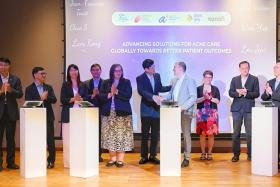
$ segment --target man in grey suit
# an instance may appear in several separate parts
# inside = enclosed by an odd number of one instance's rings
[[[175,77],[172,81],[172,86],[171,90],[168,95],[167,98],[173,100],[177,102],[182,111],[181,114],[181,126],[184,137],[184,143],[185,147],[184,152],[184,159],[181,165],[181,167],[188,167],[189,165],[190,156],[191,148],[191,126],[192,118],[194,110],[194,106],[196,103],[197,97],[197,93],[196,84],[194,80],[186,75],[186,64],[183,62],[178,62],[174,64],[174,69],[173,69]]]

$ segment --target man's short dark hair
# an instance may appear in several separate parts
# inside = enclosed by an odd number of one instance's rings
[[[250,63],[247,61],[241,61],[239,64],[239,68],[240,68],[242,64],[248,64],[249,69],[250,67]]]
[[[91,71],[94,67],[98,67],[101,71],[102,70],[100,64],[95,63],[97,64],[92,64],[90,68]]]
[[[151,59],[145,59],[142,64],[143,69],[150,68],[154,63],[155,62]]]
[[[0,62],[2,62],[6,63],[10,65],[11,63],[11,62],[8,58],[2,57],[0,58]]]
[[[207,75],[211,75],[209,76],[213,77],[213,72],[210,70],[205,70],[203,74],[203,78],[204,77]]]
[[[34,75],[40,71],[43,71],[45,69],[42,67],[34,67],[32,70],[32,75],[34,79]]]

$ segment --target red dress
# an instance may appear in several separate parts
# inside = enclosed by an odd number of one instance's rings
[[[206,99],[204,101],[204,107],[200,109],[197,110],[196,119],[196,133],[200,135],[204,132],[205,135],[217,135],[218,133],[218,111],[217,109],[213,109],[210,107],[211,103],[210,98],[212,98],[211,92],[210,91],[207,95]]]

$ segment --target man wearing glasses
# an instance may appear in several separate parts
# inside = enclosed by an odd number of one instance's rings
[[[18,108],[17,99],[21,98],[23,95],[21,82],[19,78],[11,74],[10,73],[10,67],[11,63],[8,58],[0,58],[0,75],[1,73],[0,80],[0,171],[4,170],[2,166],[3,163],[2,143],[4,131],[6,130],[7,154],[6,161],[8,169],[19,169],[19,166],[15,162],[15,142],[14,138],[16,129],[16,122],[19,118],[19,112]]]
[[[158,95],[160,91],[161,92],[167,92],[171,90],[171,86],[162,86],[160,75],[157,73],[155,73],[155,68],[154,61],[150,59],[143,60],[142,66],[145,72],[136,78],[137,84],[137,89],[140,96],[142,97],[141,102],[140,111],[141,109],[141,121],[142,125],[141,129],[142,133],[141,146],[141,158],[138,164],[144,164],[149,161],[155,164],[160,164],[160,160],[156,158],[157,152],[157,148],[160,126],[160,105],[162,98]],[[151,142],[150,151],[148,149],[148,145],[149,133],[151,129]],[[148,156],[149,151],[150,152],[149,158]]]
[[[46,73],[43,67],[34,67],[32,71],[32,75],[34,79],[34,82],[26,88],[25,93],[25,100],[30,101],[43,101],[43,104],[47,111],[47,142],[48,150],[49,154],[47,159],[48,163],[47,168],[50,169],[54,167],[55,160],[56,154],[55,150],[54,131],[54,119],[55,121],[54,113],[52,108],[52,104],[55,104],[57,100],[53,90],[52,86],[49,85],[45,83],[46,79]]]

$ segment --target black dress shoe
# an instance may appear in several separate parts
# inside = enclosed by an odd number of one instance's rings
[[[189,165],[189,160],[185,159],[182,161],[181,167],[183,168],[186,167],[190,166]]]
[[[160,160],[158,159],[154,156],[150,156],[149,159],[149,161],[155,164],[160,164]]]
[[[2,165],[1,164],[0,167],[0,173],[3,169]]]
[[[124,163],[122,161],[118,161],[114,164],[119,168],[120,168],[124,166]]]
[[[237,156],[233,156],[232,158],[232,162],[238,162],[239,161],[239,157]]]
[[[15,169],[13,170],[19,169],[19,166],[15,164],[8,164],[7,167],[9,169]]]
[[[101,157],[99,157],[99,162],[103,162],[105,160]]]
[[[53,162],[49,162],[47,166],[48,169],[50,169],[54,168],[54,163]]]
[[[109,167],[111,167],[115,165],[116,163],[116,161],[109,160],[111,161],[107,162],[106,166]]]
[[[144,164],[148,162],[149,161],[148,158],[144,157],[142,157],[139,162],[139,164]]]

